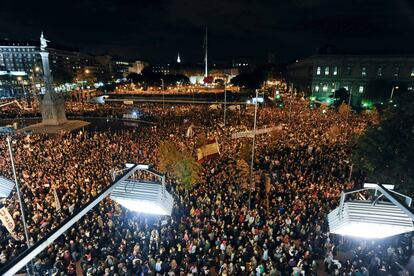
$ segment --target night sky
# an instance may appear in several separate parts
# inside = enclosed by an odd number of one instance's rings
[[[279,61],[288,61],[297,57],[313,54],[317,48],[329,44],[348,51],[375,51],[414,52],[414,0],[273,0],[200,0],[60,0],[50,1],[24,0],[10,1],[2,0],[0,7],[0,38],[7,37],[14,40],[37,39],[42,29],[49,40],[69,46],[74,46],[89,52],[119,54],[128,58],[141,59],[153,62],[164,62],[173,61],[179,51],[184,62],[201,62],[204,30],[207,25],[209,32],[209,55],[214,61],[229,60],[238,56],[248,56],[265,61],[268,52],[275,52]]]

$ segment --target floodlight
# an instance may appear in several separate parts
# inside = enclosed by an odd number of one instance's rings
[[[14,187],[15,183],[8,179],[2,176],[0,176],[0,198],[5,198],[9,197],[10,194]]]
[[[143,164],[138,164],[137,167],[138,169],[143,170],[148,170],[149,169],[149,165]]]
[[[127,179],[118,184],[111,193],[110,198],[126,208],[134,211],[151,214],[160,215],[171,215],[173,206],[173,197],[165,190],[165,186],[158,182],[154,182],[132,179]]]
[[[404,233],[413,231],[414,229],[412,220],[402,211],[396,206],[387,202],[381,202],[374,205],[369,201],[362,201],[356,200],[344,203],[342,210],[339,210],[339,207],[329,213],[328,218],[330,232],[335,234],[366,238],[383,238]]]
[[[411,198],[388,189],[384,186],[380,184],[366,183],[362,189],[346,192],[342,192],[339,206],[328,214],[328,221],[330,232],[335,234],[365,238],[384,238],[408,232],[414,231],[414,227],[413,223],[414,215],[409,207],[411,204]],[[346,200],[346,195],[359,193],[367,190],[375,190],[373,200]],[[406,206],[398,200],[391,193],[404,197],[406,202]],[[388,187],[393,188],[393,185],[387,185]],[[362,195],[360,198],[364,198]]]
[[[364,188],[376,188],[378,184],[374,183],[364,183]],[[396,185],[388,184],[382,184],[386,189],[390,190],[394,190],[395,186]]]

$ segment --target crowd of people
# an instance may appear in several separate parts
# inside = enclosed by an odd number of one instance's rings
[[[332,109],[325,112],[309,109],[305,101],[299,99],[282,109],[272,106],[259,107],[257,127],[281,126],[279,131],[257,136],[254,163],[254,182],[249,189],[241,186],[239,161],[243,144],[252,142],[248,138],[232,139],[231,133],[253,128],[253,113],[248,110],[227,111],[227,120],[224,126],[222,110],[211,110],[204,106],[176,106],[144,105],[138,107],[155,125],[141,125],[134,129],[115,131],[81,131],[53,136],[39,134],[14,138],[15,161],[24,200],[24,205],[31,245],[39,241],[111,183],[111,172],[130,162],[152,164],[157,170],[160,154],[157,149],[160,143],[168,140],[179,148],[195,153],[201,135],[218,140],[221,155],[204,161],[201,165],[201,180],[190,191],[183,190],[175,178],[167,176],[167,187],[175,199],[172,217],[159,217],[132,212],[106,198],[34,259],[29,269],[40,275],[293,275],[396,275],[403,272],[402,266],[410,267],[414,250],[414,235],[407,234],[379,241],[366,241],[336,236],[329,233],[326,216],[337,204],[342,190],[357,187],[364,182],[364,173],[350,170],[351,138],[362,133],[369,123],[366,117],[350,113],[345,116]],[[0,226],[0,269],[26,248],[17,196],[15,190],[9,198],[2,200],[0,207],[6,207],[16,223],[13,233],[9,233],[4,226]],[[0,174],[12,179],[12,170],[4,138],[0,142]],[[124,109],[118,106],[115,111],[106,106],[108,113]],[[186,135],[190,125],[195,132],[191,135]]]

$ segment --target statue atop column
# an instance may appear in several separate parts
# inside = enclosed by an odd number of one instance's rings
[[[41,32],[40,41],[40,49],[41,51],[45,51],[47,46],[47,42],[51,42],[45,38],[43,34],[43,32]]]
[[[40,54],[42,59],[43,73],[44,83],[45,87],[45,91],[42,101],[41,99],[42,122],[46,125],[59,125],[65,123],[67,120],[65,114],[64,100],[62,96],[56,94],[53,88],[52,81],[52,77],[49,62],[49,52],[46,50],[47,44],[50,41],[45,38],[42,31],[40,38]]]

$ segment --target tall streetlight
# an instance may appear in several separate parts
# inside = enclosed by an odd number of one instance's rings
[[[390,100],[391,102],[393,97],[394,91],[399,89],[399,86],[393,86],[391,92],[390,96]]]
[[[161,79],[162,86],[162,90],[163,104],[163,108],[164,110],[165,98],[164,91],[165,93],[164,88],[164,79]]]
[[[254,163],[255,147],[256,128],[257,122],[257,118],[258,100],[258,89],[256,89],[255,107],[254,118],[253,138],[252,145],[251,164],[251,179],[249,191],[249,210],[251,210],[251,198],[252,190],[254,179],[253,171],[254,167]]]
[[[224,128],[226,125],[226,111],[227,99],[226,84],[226,79],[224,82]]]
[[[293,82],[291,85],[290,94],[289,109],[289,123],[291,119],[291,110],[292,106],[293,92]]]
[[[27,246],[29,248],[31,247],[30,243],[29,238],[26,221],[25,216],[25,212],[24,212],[22,200],[16,172],[13,154],[11,143],[11,139],[9,135],[6,139],[8,144],[9,153],[11,161],[14,178],[16,187],[16,190],[20,207],[22,221],[23,223],[24,232]],[[26,266],[26,268],[28,275],[30,275],[30,271],[29,266]]]

